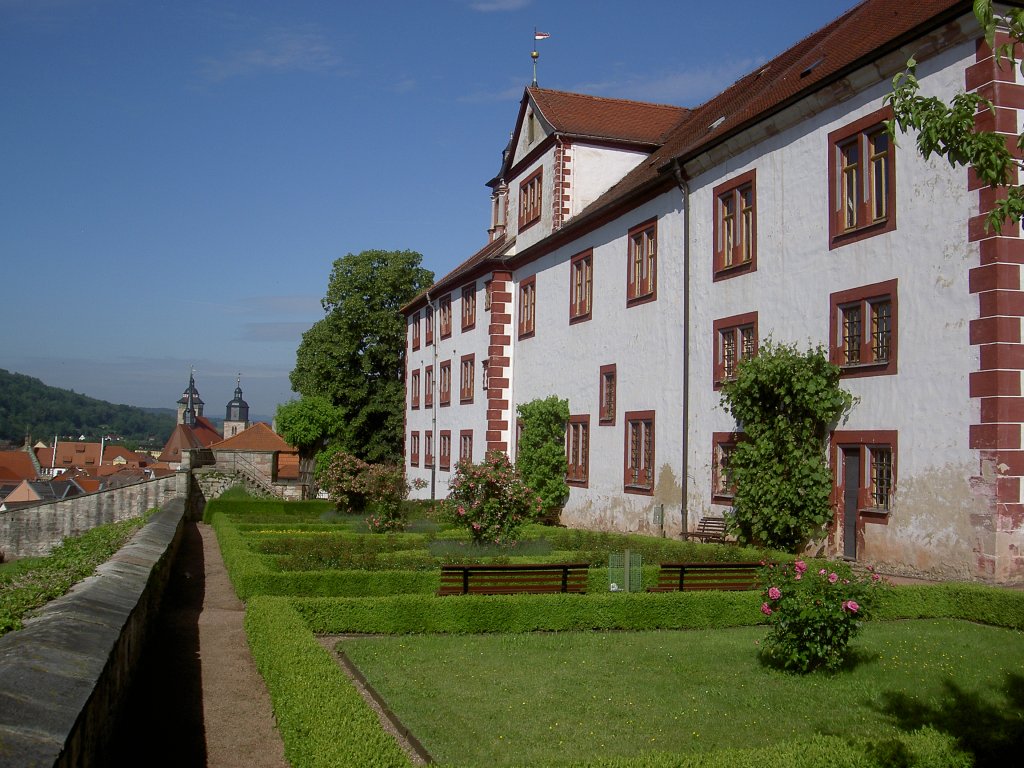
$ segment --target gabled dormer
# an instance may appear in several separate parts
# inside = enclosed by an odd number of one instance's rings
[[[680,107],[574,94],[531,86],[525,89],[515,127],[503,155],[501,171],[489,184],[492,189],[492,219],[490,232],[493,239],[509,234],[516,238],[517,250],[521,250],[557,230],[569,219],[582,211],[661,145],[665,135],[689,113]]]

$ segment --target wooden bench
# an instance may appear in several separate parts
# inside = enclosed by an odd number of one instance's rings
[[[730,590],[753,590],[759,587],[758,571],[763,566],[759,563],[746,562],[732,563],[699,562],[701,563],[661,563],[657,587],[648,588],[650,592],[669,591]]]
[[[683,532],[683,538],[687,540],[698,540],[703,543],[714,542],[725,542],[726,528],[726,522],[724,518],[718,517],[705,517],[700,519],[696,531]]]
[[[549,564],[516,564],[494,565],[475,564],[463,565],[441,565],[441,573],[439,595],[479,594],[550,593],[585,593],[587,589],[589,563],[553,563]]]

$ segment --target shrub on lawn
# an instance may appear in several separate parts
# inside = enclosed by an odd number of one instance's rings
[[[319,485],[337,505],[339,509],[368,512],[366,523],[370,531],[375,533],[398,532],[405,529],[407,518],[403,504],[410,489],[403,466],[388,464],[370,464],[353,455],[340,451],[335,453],[318,474]],[[422,480],[416,480],[418,488]]]
[[[883,583],[876,574],[854,574],[845,564],[833,563],[814,572],[802,559],[791,565],[769,565],[761,570],[764,600],[760,611],[769,618],[771,629],[762,646],[762,656],[769,664],[791,671],[806,673],[822,667],[834,672],[845,661],[850,640],[857,634],[864,619],[868,617]]]
[[[468,530],[474,542],[502,545],[514,541],[521,526],[526,522],[537,517],[542,512],[542,502],[539,496],[528,488],[506,454],[499,451],[489,451],[481,464],[464,461],[459,463],[449,482],[449,494],[443,505],[446,517],[456,525]]]

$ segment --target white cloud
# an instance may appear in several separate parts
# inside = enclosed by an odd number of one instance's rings
[[[478,0],[475,2],[470,2],[470,9],[481,12],[502,12],[519,10],[528,6],[533,0]]]
[[[274,73],[297,72],[326,72],[341,71],[343,62],[322,32],[310,27],[273,30],[250,45],[239,47],[219,57],[207,57],[200,61],[200,72],[208,81],[219,82],[235,77],[267,72]]]

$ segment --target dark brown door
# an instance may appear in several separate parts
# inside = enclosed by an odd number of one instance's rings
[[[855,560],[857,556],[856,545],[856,526],[859,494],[861,483],[860,452],[858,447],[842,448],[843,460],[843,488],[842,501],[843,511],[844,557]]]

